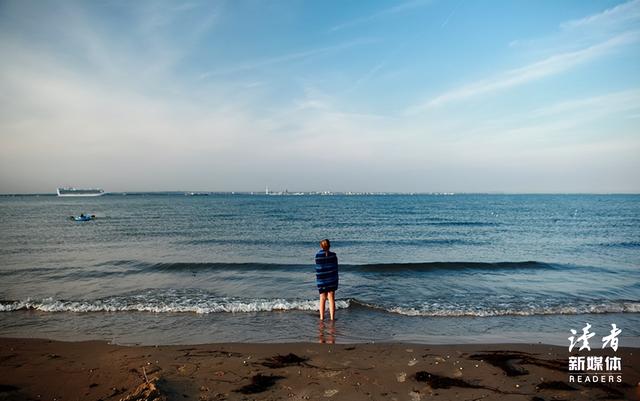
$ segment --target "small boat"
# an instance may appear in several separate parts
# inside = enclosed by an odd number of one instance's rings
[[[71,221],[72,220],[81,222],[82,221],[90,221],[95,219],[97,217],[94,215],[86,215],[82,214],[79,216],[70,216]]]

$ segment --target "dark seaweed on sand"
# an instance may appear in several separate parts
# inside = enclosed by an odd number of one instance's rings
[[[574,391],[579,390],[561,381],[550,381],[548,382],[544,382],[537,385],[537,388],[543,390],[551,390]],[[606,394],[607,398],[609,397],[622,398],[624,395],[624,393],[616,389],[601,383],[591,383],[587,386],[602,389]],[[628,388],[631,386],[626,383],[618,383],[616,384],[622,387]]]
[[[425,371],[417,371],[414,376],[415,380],[419,382],[425,382],[434,389],[447,389],[451,387],[474,388],[485,388],[485,387],[469,383],[463,380],[459,379],[442,376],[432,373]]]
[[[577,389],[569,385],[564,382],[558,381],[546,381],[548,382],[543,382],[535,386],[539,389],[559,390],[568,391],[576,391]]]
[[[621,398],[624,396],[624,393],[615,388],[613,388],[604,384],[600,383],[594,383],[590,385],[597,388],[598,388],[602,390],[606,393],[608,397],[612,397]],[[617,386],[625,388],[630,388],[631,386],[627,383],[622,382],[624,383],[616,383],[616,387]]]
[[[292,353],[285,355],[276,355],[265,360],[262,365],[273,369],[276,368],[281,368],[294,365],[298,365],[306,362],[309,358],[298,356]]]
[[[20,388],[15,386],[11,385],[0,384],[0,400],[5,401],[29,401],[34,400],[20,391]]]
[[[256,374],[251,379],[251,383],[244,386],[234,391],[243,394],[255,394],[263,392],[275,385],[277,381],[283,379],[283,376],[267,376],[260,374]]]
[[[479,360],[483,360],[490,364],[503,370],[507,376],[519,376],[528,374],[530,372],[520,365],[526,364],[538,366],[560,371],[566,371],[566,366],[562,362],[547,360],[536,358],[527,353],[517,352],[493,352],[491,353],[486,353],[474,354],[469,357],[470,359]]]

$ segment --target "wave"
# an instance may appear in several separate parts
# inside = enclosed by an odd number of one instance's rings
[[[8,301],[0,301],[0,312],[7,312],[23,310],[32,310],[44,312],[142,312],[165,313],[194,313],[198,314],[221,313],[238,313],[261,312],[289,311],[293,310],[310,311],[318,309],[317,300],[256,299],[252,300],[201,300],[179,299],[168,301],[138,301],[134,299],[126,299],[115,297],[101,300],[57,300],[50,298],[40,300]],[[349,300],[338,300],[335,307],[339,309],[349,307]]]
[[[498,269],[551,269],[577,267],[573,265],[563,265],[532,261],[524,261],[520,262],[432,262],[398,263],[356,264],[340,264],[341,271],[418,271],[441,270],[477,269],[493,270]],[[304,264],[252,263],[231,263],[217,262],[213,263],[201,262],[146,263],[146,262],[121,260],[103,263],[99,266],[126,266],[149,272],[158,271],[184,271],[203,270],[292,270],[301,269],[308,270],[314,263]]]
[[[87,313],[96,312],[140,312],[163,313],[193,313],[197,314],[228,313],[281,312],[296,311],[318,311],[317,299],[235,299],[223,298],[213,299],[209,298],[199,299],[183,298],[143,300],[139,297],[113,297],[99,300],[59,300],[48,298],[38,300],[0,301],[0,312],[30,311]],[[433,304],[419,307],[403,306],[384,306],[370,303],[351,298],[336,301],[336,308],[341,309],[362,309],[414,317],[481,317],[504,316],[565,315],[618,313],[640,313],[640,302],[632,301],[624,301],[577,305],[534,305],[528,304],[521,307],[490,307]]]
[[[439,221],[435,222],[423,223],[427,225],[442,226],[458,226],[479,227],[484,226],[491,227],[500,225],[496,222],[478,221]]]
[[[388,246],[431,246],[478,245],[485,245],[489,242],[483,240],[449,237],[451,238],[430,238],[373,240],[369,239],[359,240],[344,240],[340,241],[340,246],[350,246],[369,245],[374,244],[379,246],[383,245]],[[313,249],[316,245],[318,241],[300,240],[281,240],[249,239],[217,238],[198,238],[181,241],[180,244],[186,245],[236,245],[257,246],[276,245],[280,247],[285,246],[300,246]]]
[[[597,244],[598,246],[614,248],[640,248],[640,241],[620,241],[622,242],[617,242],[601,243]]]
[[[521,307],[502,307],[504,308],[471,306],[467,307],[456,306],[444,307],[440,306],[422,307],[423,308],[395,306],[391,307],[382,307],[374,304],[360,303],[365,307],[402,315],[407,316],[440,317],[479,317],[512,316],[557,315],[603,314],[606,313],[640,313],[640,302],[610,302],[590,305],[576,305],[572,306],[560,305],[537,305],[535,306],[529,305]]]
[[[160,273],[173,274],[192,274],[215,271],[224,272],[261,272],[265,273],[279,271],[308,273],[313,267],[313,262],[306,264],[257,263],[253,262],[244,263],[206,262],[180,262],[158,263],[145,262],[134,260],[112,260],[88,266],[29,267],[7,270],[0,270],[0,277],[20,275],[29,276],[34,274],[45,275],[47,279],[100,278],[115,276],[123,276]],[[561,269],[580,268],[576,265],[568,265],[554,264],[532,261],[522,262],[498,262],[494,263],[476,262],[428,262],[406,263],[352,264],[340,264],[341,273],[353,273],[357,274],[370,272],[381,273],[391,273],[469,270],[488,271],[525,269],[529,270],[542,269]]]
[[[418,247],[433,246],[445,246],[468,245],[473,246],[486,245],[490,242],[484,240],[463,238],[445,237],[443,238],[434,238],[396,239],[374,240],[346,240],[340,241],[340,246],[349,246],[370,245],[374,244],[377,246],[414,246]]]
[[[524,261],[522,262],[497,262],[493,263],[487,262],[429,262],[407,263],[389,263],[371,264],[347,266],[356,269],[380,271],[418,271],[441,270],[479,269],[491,270],[500,269],[553,269],[561,267],[561,265],[544,263],[535,261]]]

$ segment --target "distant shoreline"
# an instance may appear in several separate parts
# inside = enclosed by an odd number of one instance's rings
[[[476,195],[497,196],[619,196],[640,195],[640,193],[634,192],[615,192],[611,193],[583,192],[570,192],[566,193],[558,192],[460,192],[368,192],[314,191],[276,192],[267,194],[263,191],[139,191],[133,192],[120,191],[116,192],[105,192],[104,196],[147,196],[151,195],[162,196],[200,196],[204,195],[219,196],[223,195],[230,196],[238,195],[259,196],[472,196]],[[58,196],[54,191],[50,193],[0,193],[0,197],[37,196]]]

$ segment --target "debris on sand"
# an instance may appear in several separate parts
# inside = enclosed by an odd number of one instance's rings
[[[147,381],[146,381],[141,384],[131,393],[125,397],[120,399],[120,401],[167,401],[167,397],[161,393],[157,386],[158,379],[157,378]]]

